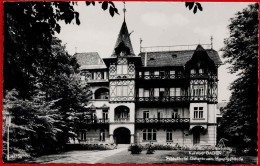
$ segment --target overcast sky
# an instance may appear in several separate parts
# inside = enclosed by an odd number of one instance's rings
[[[230,3],[224,2],[218,3],[202,2],[203,12],[198,11],[195,15],[185,7],[185,2],[126,2],[126,22],[128,27],[129,33],[133,31],[131,38],[132,44],[136,55],[138,55],[140,51],[140,37],[143,41],[141,46],[159,46],[182,45],[210,43],[210,36],[213,35],[213,48],[220,53],[219,54],[224,63],[220,49],[224,46],[223,41],[227,37],[229,32],[227,27],[230,22],[230,18],[234,17],[235,13],[242,10],[249,5],[249,3],[231,2]],[[110,16],[108,11],[103,11],[99,5],[86,7],[85,2],[78,2],[78,4],[75,8],[80,14],[81,25],[71,24],[67,25],[62,23],[61,33],[57,35],[66,45],[68,52],[73,55],[75,51],[80,52],[98,52],[102,58],[111,56],[117,37],[123,21],[123,2],[114,2],[121,15]],[[237,77],[228,73],[227,66],[229,65],[222,65],[219,69],[219,94],[218,98],[219,102],[223,100],[229,100],[230,95],[229,84]]]

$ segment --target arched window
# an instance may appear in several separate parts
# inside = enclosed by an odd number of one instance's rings
[[[143,132],[143,140],[148,141],[156,141],[156,130],[154,129],[144,129]]]
[[[97,90],[96,89],[95,95],[95,99],[108,99],[109,97],[109,90],[105,88],[101,88]]]

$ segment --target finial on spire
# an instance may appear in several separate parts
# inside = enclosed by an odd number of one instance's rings
[[[123,2],[124,4],[124,9],[123,7],[124,17],[124,23],[125,21],[125,16],[126,10],[125,5],[125,1]]]
[[[212,35],[210,39],[211,41],[211,49],[213,49],[213,37]]]

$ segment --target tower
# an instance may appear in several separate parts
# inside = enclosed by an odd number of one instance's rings
[[[110,127],[109,131],[111,142],[114,142],[118,144],[123,143],[134,143],[134,133],[135,125],[134,127],[135,117],[135,91],[136,65],[141,62],[141,58],[136,56],[135,55],[132,46],[126,22],[125,17],[118,35],[111,57],[104,60],[109,69],[109,81],[110,101],[109,99],[110,107],[110,112],[109,116],[110,122]],[[117,135],[125,135],[125,138],[120,137]],[[126,11],[124,7],[124,16]]]

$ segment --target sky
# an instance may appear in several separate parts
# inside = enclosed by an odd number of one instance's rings
[[[250,3],[244,2],[201,2],[204,11],[199,11],[195,14],[186,8],[184,2],[126,2],[126,22],[128,27],[129,33],[132,32],[130,36],[133,48],[136,55],[138,55],[140,51],[140,38],[142,38],[142,47],[159,46],[185,45],[198,44],[210,44],[210,37],[213,36],[213,47],[219,54],[222,62],[226,62],[222,57],[223,53],[219,50],[224,46],[224,39],[228,37],[229,35],[228,25],[230,24],[230,18],[234,17],[236,12],[244,10]],[[61,23],[61,33],[57,35],[63,42],[66,46],[68,52],[72,55],[76,52],[98,52],[101,57],[103,58],[111,56],[119,31],[123,22],[123,8],[124,6],[122,2],[114,2],[118,10],[120,15],[110,16],[108,10],[103,11],[100,5],[96,3],[96,6],[86,6],[84,2],[78,2],[77,6],[74,7],[77,12],[78,10],[81,23],[79,26],[74,23],[70,24]],[[219,67],[218,100],[220,102],[225,100],[228,101],[231,95],[229,88],[230,84],[237,78],[235,74],[229,74],[227,69],[230,65],[224,64]]]

